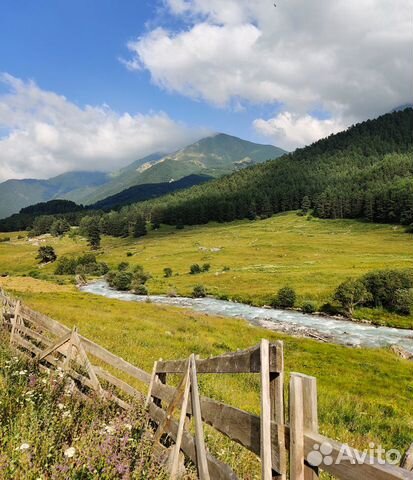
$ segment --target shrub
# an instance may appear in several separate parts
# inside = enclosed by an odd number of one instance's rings
[[[183,230],[185,228],[183,223],[179,223],[176,225],[176,229],[179,230]]]
[[[329,302],[325,302],[320,308],[320,312],[321,312],[327,315],[334,316],[340,314],[340,311],[337,306],[336,306]]]
[[[413,224],[411,224],[405,228],[405,232],[408,233],[413,233]]]
[[[149,273],[144,271],[143,267],[140,265],[136,265],[133,271],[133,280],[135,284],[135,285],[142,284],[142,285],[146,283],[152,277]]]
[[[129,263],[127,262],[121,262],[120,264],[119,262],[118,268],[117,266],[118,271],[122,272],[127,270],[129,267]]]
[[[164,275],[165,278],[169,278],[172,277],[173,273],[173,270],[170,268],[168,267],[163,269]]]
[[[202,266],[202,272],[208,272],[210,270],[211,266],[209,263],[204,263]]]
[[[149,292],[148,291],[147,287],[143,284],[139,284],[134,288],[132,289],[134,294],[139,295],[148,295]]]
[[[227,272],[230,271],[230,267],[228,266],[224,266],[223,268],[223,272]]]
[[[55,269],[55,274],[58,275],[74,275],[76,272],[77,263],[76,259],[64,256],[59,259]]]
[[[132,273],[128,272],[109,272],[106,277],[106,279],[110,287],[122,291],[127,291],[131,289],[132,285]]]
[[[302,305],[302,309],[303,313],[310,314],[314,313],[316,311],[316,307],[315,307],[314,303],[310,302],[307,302]]]
[[[133,256],[133,253],[132,252],[128,252],[127,251],[126,256],[129,257]]]
[[[40,263],[45,263],[54,262],[57,258],[57,256],[52,246],[41,246],[38,250],[38,254],[35,258],[40,260]]]
[[[1,237],[0,239],[0,243],[3,242],[7,242],[11,240],[10,237]]]
[[[290,287],[286,286],[278,290],[276,297],[272,302],[272,306],[282,308],[290,308],[294,307],[296,300],[296,293],[294,289]]]
[[[410,315],[413,311],[413,290],[402,289],[398,289],[395,293],[394,304],[394,310],[398,313],[404,315]]]
[[[28,276],[32,278],[39,279],[41,275],[39,271],[37,270],[31,270],[28,274]]]
[[[371,272],[362,277],[362,280],[365,286],[372,296],[366,304],[372,306],[379,307],[383,307],[389,310],[396,310],[397,296],[399,295],[395,292],[399,290],[408,290],[413,287],[413,272],[409,270],[381,270]]]
[[[352,317],[356,306],[365,304],[372,299],[372,295],[368,290],[363,282],[359,280],[348,279],[340,284],[337,288],[334,295],[334,299],[343,307],[344,311],[347,316]]]
[[[207,293],[207,292],[206,288],[202,285],[196,285],[193,290],[192,295],[193,298],[202,298],[206,297]]]
[[[190,274],[192,274],[192,275],[201,273],[201,266],[200,268],[199,264],[192,264],[190,267]]]

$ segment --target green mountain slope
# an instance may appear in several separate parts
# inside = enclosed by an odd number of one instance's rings
[[[137,202],[159,197],[163,195],[204,183],[212,179],[213,178],[205,175],[197,175],[193,174],[172,182],[152,183],[132,186],[114,195],[110,196],[87,207],[88,208],[96,210],[109,210],[114,209]]]
[[[203,139],[172,154],[164,156],[157,154],[144,158],[115,174],[108,183],[99,188],[90,195],[78,199],[79,202],[90,204],[115,194],[130,186],[143,184],[168,182],[172,180],[176,180],[192,174],[200,174],[217,177],[227,174],[245,167],[276,158],[287,152],[275,146],[258,144],[225,134],[220,133]]]
[[[20,209],[33,204],[58,198],[75,199],[80,192],[90,191],[101,185],[107,181],[107,174],[100,172],[90,172],[79,171],[75,172],[69,172],[52,178],[47,180],[25,179],[21,180],[8,180],[0,184],[0,218],[3,218],[19,211]]]
[[[366,218],[371,221],[413,224],[413,109],[405,109],[358,124],[345,131],[319,141],[310,146],[266,163],[248,168],[214,181],[143,204],[137,204],[124,210],[121,214],[130,221],[134,214],[139,215],[143,212],[156,212],[158,222],[170,223],[200,224],[210,221],[228,221],[245,218],[266,217],[278,212],[299,209],[303,204],[307,208],[314,208],[315,214],[323,218]]]

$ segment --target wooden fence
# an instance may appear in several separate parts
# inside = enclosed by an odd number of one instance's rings
[[[329,458],[320,468],[337,478],[345,480],[378,480],[413,479],[413,448],[408,451],[403,462],[404,468],[393,466],[368,456],[361,462],[355,462],[347,455],[340,462],[336,461],[340,456],[344,445],[318,434],[317,398],[316,378],[297,373],[290,374],[288,409],[284,404],[284,359],[282,342],[270,343],[263,339],[259,345],[246,350],[203,360],[192,355],[186,360],[156,361],[151,375],[81,335],[76,328],[72,330],[56,321],[29,308],[0,290],[2,307],[1,314],[3,326],[10,334],[10,344],[23,354],[36,361],[41,369],[60,368],[73,380],[73,387],[80,396],[95,395],[117,403],[122,409],[129,409],[134,401],[145,402],[155,428],[153,441],[158,442],[165,433],[175,442],[169,456],[168,467],[172,478],[179,477],[179,460],[183,453],[196,465],[200,479],[224,480],[237,478],[231,468],[208,452],[204,442],[203,425],[207,424],[260,457],[263,479],[317,480],[321,471],[307,461],[325,448]],[[261,376],[261,416],[255,415],[200,395],[198,387],[198,375],[234,374],[253,373]],[[167,385],[167,375],[181,375],[179,387]],[[142,388],[135,388],[121,378],[124,374],[138,381]],[[354,458],[364,458],[362,453],[350,448]],[[286,424],[287,412],[289,420]]]

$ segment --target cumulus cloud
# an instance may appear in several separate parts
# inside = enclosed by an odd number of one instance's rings
[[[291,150],[298,146],[308,145],[321,138],[323,138],[331,134],[336,133],[345,129],[346,125],[343,121],[335,119],[318,119],[308,114],[304,115],[294,114],[290,112],[282,112],[276,116],[267,120],[261,119],[254,120],[253,125],[258,133],[271,139],[274,143],[287,150]]]
[[[165,0],[166,7],[171,14],[177,16],[184,27],[172,31],[157,27],[127,45],[132,55],[127,66],[132,69],[145,69],[149,71],[153,82],[164,89],[220,106],[254,103],[282,103],[286,111],[301,116],[300,124],[309,123],[323,132],[328,122],[310,121],[306,114],[316,108],[321,108],[331,113],[338,123],[345,125],[381,114],[396,106],[412,101],[411,66],[413,62],[411,16],[412,0],[399,0],[396,6],[393,0],[287,0],[279,0],[275,9],[271,0],[265,0]]]
[[[53,92],[43,90],[32,81],[26,82],[4,73],[0,78],[8,91],[0,97],[0,133],[7,132],[0,139],[0,181],[10,178],[46,178],[71,170],[102,170],[107,171],[120,168],[137,159],[157,151],[169,152],[196,140],[207,132],[190,128],[175,121],[162,112],[132,115],[128,113],[119,114],[105,105],[79,107],[64,97]]]

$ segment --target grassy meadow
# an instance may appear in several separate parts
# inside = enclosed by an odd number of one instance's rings
[[[10,278],[1,280],[4,287],[14,292],[30,306],[55,318],[68,326],[78,325],[81,333],[149,372],[155,359],[185,358],[192,352],[205,357],[252,346],[264,338],[285,340],[286,372],[297,371],[316,376],[318,380],[321,433],[360,448],[367,448],[370,442],[381,443],[384,447],[405,450],[413,440],[413,363],[396,357],[387,350],[354,349],[286,336],[255,327],[242,320],[218,318],[173,307],[130,303],[78,292],[72,285],[52,286],[49,282],[28,278]],[[259,413],[259,378],[255,375],[205,375],[200,377],[200,386],[202,393],[251,412]],[[258,466],[249,455],[240,455],[240,447],[209,434],[210,448],[233,466],[242,478],[258,478]]]
[[[190,295],[195,284],[204,284],[212,295],[260,305],[268,304],[279,288],[288,285],[296,290],[298,297],[298,305],[311,300],[318,307],[330,300],[337,284],[350,277],[357,277],[371,270],[385,268],[413,268],[413,245],[412,236],[405,233],[403,227],[391,225],[379,225],[350,220],[322,220],[314,218],[310,221],[293,213],[277,215],[267,220],[255,221],[240,221],[227,224],[210,224],[198,227],[187,227],[181,230],[165,226],[139,239],[104,237],[98,258],[114,268],[121,262],[127,262],[132,266],[140,264],[154,277],[147,283],[150,293]],[[23,275],[33,271],[53,281],[54,265],[39,266],[35,258],[38,246],[29,243],[24,239],[17,240],[17,234],[12,234],[12,242],[0,243],[0,272],[7,272],[13,275]],[[368,319],[377,323],[409,328],[413,328],[413,316],[405,317],[378,310],[363,309],[356,312],[356,317]],[[52,238],[46,242],[54,247],[58,255],[78,255],[87,250],[86,242],[82,237],[66,238]],[[190,264],[212,264],[209,272],[196,275],[189,275]],[[164,278],[163,269],[167,267],[173,269],[173,277]]]
[[[318,378],[321,433],[360,448],[367,448],[370,442],[404,450],[413,442],[413,362],[402,360],[384,349],[354,349],[291,337],[252,326],[242,320],[216,317],[172,307],[143,303],[128,303],[79,292],[73,284],[73,278],[54,276],[54,265],[40,266],[35,258],[39,244],[18,238],[15,232],[9,242],[0,243],[0,272],[9,272],[9,277],[0,278],[0,285],[22,298],[28,305],[70,326],[77,325],[82,334],[149,372],[155,359],[186,358],[191,352],[206,357],[253,346],[263,338],[284,340],[287,373],[296,370]],[[347,220],[309,220],[292,213],[261,221],[215,224],[178,230],[163,226],[140,239],[103,237],[98,259],[115,268],[120,262],[128,262],[132,266],[140,264],[154,276],[147,284],[151,293],[176,293],[188,296],[196,284],[204,284],[211,294],[261,304],[268,303],[278,288],[287,285],[294,287],[298,294],[298,304],[310,300],[320,305],[330,300],[335,287],[346,278],[359,276],[373,269],[413,267],[413,243],[402,227],[370,224]],[[255,413],[259,412],[259,379],[253,375],[212,375],[200,377],[200,387],[203,394]],[[258,478],[259,467],[250,454],[240,454],[241,448],[209,432],[208,441],[211,450],[234,467],[242,479]],[[39,245],[52,245],[58,255],[78,255],[89,250],[83,237],[48,238]],[[413,318],[364,309],[357,315],[383,323],[413,327]],[[211,263],[211,272],[191,276],[188,269],[192,263]],[[168,279],[163,276],[164,267],[172,268],[174,275]]]

